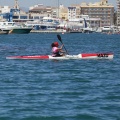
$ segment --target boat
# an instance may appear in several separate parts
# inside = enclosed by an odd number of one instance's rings
[[[20,25],[15,23],[16,22],[0,22],[0,29],[3,31],[10,33],[21,34],[25,34],[30,33],[30,32],[32,29],[32,27],[28,27],[24,25]]]
[[[73,55],[67,55],[58,57],[54,57],[51,55],[36,55],[28,56],[30,55],[26,56],[9,56],[5,58],[7,59],[43,59],[58,60],[62,60],[66,59],[64,60],[71,59],[113,59],[113,55],[114,57],[113,53],[81,53],[83,54]]]
[[[49,31],[56,30],[57,26],[58,24],[59,26],[59,21],[57,19],[50,17],[43,17],[43,19],[41,20],[28,21],[24,24],[27,26],[32,26],[33,28],[33,30],[31,31],[38,30],[43,31],[47,31],[48,30]]]
[[[102,31],[103,33],[114,34],[118,33],[120,31],[118,26],[112,26],[114,25],[110,26],[106,26],[102,27]]]
[[[82,33],[82,30],[74,29],[69,31],[71,33]]]
[[[7,34],[8,34],[9,31],[4,31],[0,29],[0,35]]]
[[[26,34],[31,33],[29,32],[33,29],[31,28],[15,28],[9,31],[9,34],[13,33],[16,34]]]
[[[93,28],[89,27],[85,19],[86,18],[82,18],[84,19],[84,28],[82,28],[83,33],[93,33],[94,32]]]
[[[102,28],[102,32],[105,33],[113,32],[112,27],[110,26],[105,26],[103,27]]]

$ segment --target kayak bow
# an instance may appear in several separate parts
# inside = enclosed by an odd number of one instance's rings
[[[59,57],[54,57],[50,55],[41,55],[27,56],[9,56],[5,58],[7,59],[52,59],[50,60],[55,59],[59,60],[62,59],[113,59],[113,56],[115,56],[111,53],[81,53],[83,54],[73,55],[67,55]]]

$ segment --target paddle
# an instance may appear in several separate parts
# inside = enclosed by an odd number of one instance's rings
[[[57,35],[58,40],[63,44],[61,37],[60,35]],[[63,46],[67,54],[69,55],[67,51],[67,50],[64,45]]]

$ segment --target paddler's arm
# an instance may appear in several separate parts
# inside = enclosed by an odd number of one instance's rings
[[[64,45],[63,43],[59,49],[62,50],[62,49]]]
[[[62,49],[64,45],[63,43],[60,48],[57,49],[62,53],[67,53],[63,50]]]
[[[63,48],[64,44],[63,43],[59,49],[59,50],[61,53],[65,53],[67,52],[63,50]]]

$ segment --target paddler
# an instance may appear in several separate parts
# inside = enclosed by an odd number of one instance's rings
[[[58,42],[55,42],[51,44],[52,50],[52,56],[55,57],[64,56],[65,55],[65,51],[62,50],[62,49],[64,45],[62,44],[60,48],[59,47],[58,48],[59,44]]]

